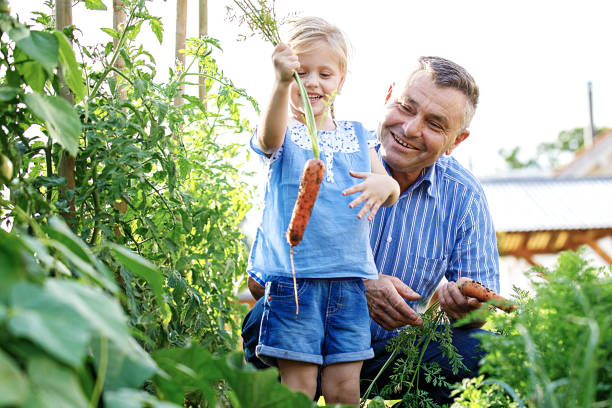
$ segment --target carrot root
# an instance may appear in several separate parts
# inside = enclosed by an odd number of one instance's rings
[[[306,162],[303,170],[297,197],[293,210],[292,216],[286,234],[286,238],[290,246],[290,257],[293,281],[296,310],[296,317],[299,313],[299,308],[295,270],[293,258],[293,252],[294,246],[298,245],[301,241],[308,222],[321,185],[324,173],[324,163],[319,159],[311,159]]]
[[[306,163],[303,170],[297,198],[286,234],[287,241],[292,246],[298,245],[301,241],[312,211],[323,178],[324,170],[324,165],[322,160],[315,159],[309,159]]]
[[[507,299],[493,291],[487,288],[478,282],[471,280],[458,286],[461,292],[464,296],[473,297],[483,302],[493,301],[492,303],[498,308],[507,312],[512,312],[517,306]]]
[[[297,287],[293,257],[293,246],[291,246],[290,251],[290,256],[292,272],[294,290],[294,294],[296,307],[296,317],[299,313],[299,306],[297,292]]]

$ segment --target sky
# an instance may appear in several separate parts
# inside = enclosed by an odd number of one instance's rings
[[[560,131],[586,126],[589,119],[587,82],[592,81],[594,123],[596,127],[612,126],[612,59],[609,17],[612,13],[612,2],[588,0],[579,1],[517,0],[504,2],[487,0],[376,1],[344,0],[276,0],[277,16],[291,14],[320,16],[337,25],[347,35],[352,49],[348,75],[344,87],[335,104],[337,118],[362,121],[369,129],[376,127],[389,84],[409,72],[420,55],[435,55],[448,58],[464,66],[474,77],[480,88],[480,102],[470,128],[471,136],[452,154],[478,176],[500,174],[506,167],[498,151],[520,146],[526,158],[532,156],[538,143],[554,141]],[[227,0],[208,0],[209,35],[219,40],[224,51],[215,55],[224,73],[263,105],[267,102],[274,75],[271,62],[272,46],[257,37],[238,42],[239,34],[248,32],[227,19],[226,6],[233,4]],[[140,37],[156,58],[160,81],[165,78],[174,58],[175,0],[154,0],[148,4],[151,14],[162,17],[165,41],[160,45],[148,29],[143,29]],[[111,0],[103,0],[109,11],[87,11],[82,3],[73,8],[73,21],[83,31],[81,41],[85,43],[107,41],[109,37],[99,29],[112,26]],[[22,21],[29,21],[31,10],[45,10],[42,0],[9,0],[13,14],[18,13]],[[188,0],[188,37],[197,35],[198,0]],[[247,117],[257,123],[256,113],[245,111]]]

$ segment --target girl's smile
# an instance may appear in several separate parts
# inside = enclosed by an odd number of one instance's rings
[[[300,64],[297,72],[304,85],[313,110],[313,114],[319,130],[333,130],[335,126],[329,111],[335,94],[339,92],[344,81],[344,76],[340,67],[340,60],[337,52],[324,41],[317,41],[309,51],[297,53]],[[294,81],[290,89],[290,106],[292,117],[304,123],[304,112],[297,85]]]

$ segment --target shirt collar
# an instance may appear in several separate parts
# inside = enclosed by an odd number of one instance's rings
[[[433,165],[425,169],[424,175],[419,178],[407,191],[400,195],[400,198],[406,194],[413,191],[418,188],[427,188],[427,192],[429,196],[433,198],[437,197],[437,189],[435,184],[437,179],[436,176],[436,169],[441,170],[437,168],[443,165],[439,157]],[[380,143],[375,148],[382,163],[386,170],[389,175],[390,171],[388,166],[381,156],[380,153]]]
[[[435,187],[436,179],[436,169],[439,164],[437,160],[432,166],[425,168],[423,173],[422,173],[414,184],[410,186],[410,188],[403,193],[400,197],[412,192],[416,190],[416,189],[425,188],[429,196],[433,198],[437,197],[437,188]],[[389,168],[385,161],[380,156],[379,152],[379,156],[386,170],[390,174]]]

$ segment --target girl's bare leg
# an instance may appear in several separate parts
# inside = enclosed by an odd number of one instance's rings
[[[360,400],[360,388],[359,383],[362,361],[352,362],[332,364],[323,368],[321,381],[322,393],[325,399],[325,404],[334,404],[339,403],[359,406]]]
[[[300,391],[304,393],[312,399],[314,399],[316,393],[318,370],[319,366],[315,364],[291,360],[277,359],[279,369],[281,378],[281,382],[294,391]]]

